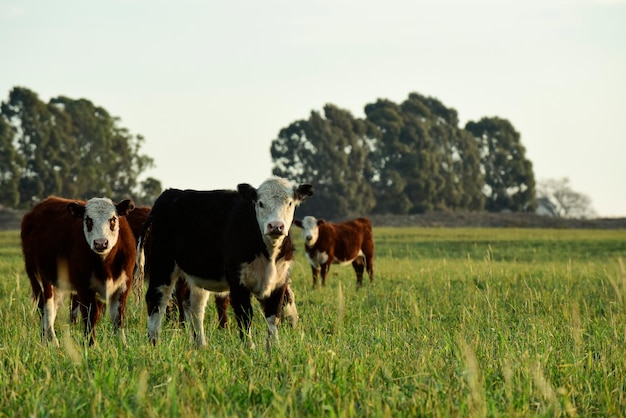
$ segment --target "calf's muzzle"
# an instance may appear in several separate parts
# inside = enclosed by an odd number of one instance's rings
[[[94,240],[93,244],[95,251],[101,252],[105,251],[108,247],[108,240],[106,239],[97,239],[95,240]]]
[[[279,221],[275,221],[277,222],[272,222],[268,223],[266,234],[274,236],[279,235],[283,235],[284,231],[284,223]]]

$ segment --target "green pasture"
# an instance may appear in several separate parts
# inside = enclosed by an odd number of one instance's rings
[[[68,325],[69,308],[64,307],[55,321],[61,348],[41,344],[38,314],[30,299],[30,286],[24,271],[17,230],[0,234],[0,416],[196,417],[291,416],[369,417],[546,416],[625,416],[626,402],[626,230],[466,229],[428,228],[377,228],[374,232],[376,245],[375,280],[357,291],[352,267],[333,266],[325,288],[312,289],[310,268],[304,259],[299,231],[295,229],[298,253],[291,275],[301,321],[296,329],[281,324],[281,340],[268,355],[263,346],[267,327],[258,308],[252,325],[257,349],[247,349],[239,340],[233,316],[230,330],[219,330],[213,305],[207,306],[207,348],[195,349],[187,333],[173,321],[165,323],[160,342],[155,348],[148,344],[145,305],[133,295],[129,301],[126,326],[127,346],[122,346],[106,316],[98,324],[96,346],[85,347],[81,325]]]

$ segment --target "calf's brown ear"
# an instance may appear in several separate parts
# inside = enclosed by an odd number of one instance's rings
[[[69,202],[67,206],[68,212],[74,217],[83,219],[85,211],[85,206],[77,202]]]
[[[302,221],[298,219],[294,219],[293,223],[298,227],[302,228]]]
[[[133,201],[129,199],[126,199],[116,205],[116,210],[118,214],[118,216],[125,216],[129,214],[132,210],[134,210],[135,206]]]

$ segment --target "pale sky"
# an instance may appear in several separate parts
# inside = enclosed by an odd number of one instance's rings
[[[572,189],[589,196],[598,216],[626,216],[626,0],[398,0],[218,1],[204,0],[152,1],[136,0],[83,1],[3,0],[0,4],[0,101],[6,101],[13,86],[26,86],[46,102],[57,95],[87,99],[121,119],[120,125],[147,138],[141,152],[154,158],[156,167],[145,174],[161,180],[163,187],[207,189],[234,188],[243,181],[257,186],[271,174],[270,144],[281,129],[330,103],[363,118],[365,105],[383,97],[400,104],[412,92],[435,97],[459,113],[461,124],[487,116],[507,118],[520,133],[537,180],[569,177]]]

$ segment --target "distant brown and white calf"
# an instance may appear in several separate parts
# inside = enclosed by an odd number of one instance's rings
[[[105,301],[116,331],[124,338],[123,328],[126,300],[132,284],[136,253],[134,236],[125,217],[134,207],[132,200],[125,200],[117,204],[106,198],[93,198],[86,202],[70,200],[57,197],[49,197],[38,204],[22,218],[21,236],[26,272],[30,280],[34,299],[37,303],[41,317],[41,334],[43,339],[58,344],[54,326],[57,310],[66,292],[76,292],[85,326],[85,334],[90,336],[89,343],[94,344],[95,326],[101,315]]]
[[[373,270],[374,246],[371,223],[368,218],[360,218],[339,223],[332,223],[309,215],[300,220],[294,220],[294,224],[302,229],[305,246],[305,255],[312,267],[313,281],[313,287],[317,286],[317,279],[320,273],[323,287],[331,264],[346,264],[351,263],[356,273],[358,286],[362,286],[363,273],[366,268],[371,282],[373,281]]]

